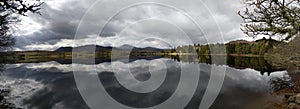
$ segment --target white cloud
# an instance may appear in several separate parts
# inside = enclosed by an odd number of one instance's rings
[[[18,28],[15,34],[16,36],[27,35],[33,34],[35,32],[39,31],[42,27],[42,25],[36,22],[32,19],[28,17],[22,16],[21,15],[20,20],[23,22],[16,26],[18,27]]]

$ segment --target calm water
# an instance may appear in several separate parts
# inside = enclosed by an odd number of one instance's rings
[[[164,102],[174,96],[184,99],[190,94],[189,91],[185,91],[180,93],[175,93],[176,89],[179,88],[178,83],[182,84],[183,88],[187,90],[191,90],[196,89],[191,99],[185,107],[187,109],[198,109],[209,82],[211,75],[217,76],[221,76],[223,71],[215,72],[211,72],[213,67],[226,68],[224,82],[220,92],[215,101],[210,108],[213,109],[239,109],[258,108],[271,98],[271,101],[274,100],[270,94],[271,90],[270,79],[274,77],[280,77],[287,76],[286,71],[272,71],[270,75],[268,75],[267,71],[258,71],[251,68],[241,67],[234,67],[237,65],[212,65],[204,63],[197,63],[179,62],[172,59],[160,58],[162,59],[145,60],[141,59],[130,62],[119,61],[99,63],[95,67],[92,65],[74,64],[73,66],[82,70],[82,72],[86,71],[82,76],[87,76],[98,77],[108,94],[116,101],[124,105],[132,107],[148,107],[158,105]],[[13,64],[5,65],[5,69],[2,74],[1,79],[0,86],[8,88],[12,90],[9,100],[16,104],[17,106],[30,109],[90,109],[80,94],[75,82],[72,65],[70,64],[61,64],[57,62],[47,62],[45,63],[37,63]],[[159,80],[160,77],[164,77],[164,81],[156,86],[144,87],[143,84],[136,84],[131,80],[132,75],[138,81],[144,82],[153,78]],[[197,83],[195,88],[191,83],[181,83],[180,79],[182,75],[189,75],[185,77],[194,77],[199,78],[198,85]],[[100,92],[90,88],[89,93],[92,95]],[[140,93],[129,90],[132,89],[149,92]],[[107,100],[103,98],[96,98],[100,101],[94,101],[95,103]],[[201,71],[195,72],[193,67],[199,67]],[[115,106],[103,106],[102,109],[108,109]],[[98,72],[87,72],[91,70],[95,70]],[[89,84],[94,86],[94,83]]]

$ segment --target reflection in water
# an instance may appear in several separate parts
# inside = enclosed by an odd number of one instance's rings
[[[71,73],[67,74],[57,74],[53,73],[55,74],[50,74],[47,76],[60,76],[59,78],[53,77],[56,79],[52,80],[47,80],[50,82],[45,82],[45,88],[41,89],[33,94],[32,96],[25,99],[24,98],[23,104],[26,104],[29,109],[37,108],[40,109],[88,109],[81,97],[78,91],[72,74]]]
[[[5,69],[4,64],[1,64],[0,62],[0,73],[4,71]]]
[[[128,106],[138,108],[143,108],[152,107],[162,103],[163,102],[170,98],[177,88],[180,78],[180,71],[177,70],[179,69],[170,69],[174,70],[178,72],[170,71],[168,71],[165,79],[161,86],[154,91],[153,91],[149,93],[139,93],[128,90],[128,89],[121,85],[115,76],[114,73],[110,72],[104,72],[100,73],[99,77],[103,85],[110,96],[120,103],[121,103]],[[115,87],[110,87],[113,86]],[[119,96],[122,95],[124,96]]]
[[[290,77],[285,76],[281,78],[277,77],[273,78],[271,78],[270,83],[272,87],[272,89],[276,92],[277,92],[284,89],[287,90],[289,90],[293,92],[296,92],[296,86],[294,82],[295,81],[292,81]]]
[[[66,105],[66,109],[88,109],[81,97],[77,89],[72,72],[66,72],[58,70],[54,67],[50,68],[39,68],[33,69],[27,67],[35,64],[28,65],[24,64],[21,65],[8,65],[8,69],[6,70],[3,78],[8,78],[4,85],[10,86],[12,90],[16,92],[21,92],[19,93],[14,93],[16,96],[10,100],[12,100],[20,107],[26,107],[29,109],[37,108],[38,109],[51,109],[49,108],[58,109],[63,109]],[[29,79],[31,81],[25,81]],[[28,90],[25,93],[24,90]],[[22,94],[24,96],[18,96]]]
[[[271,73],[275,71],[281,71],[285,69],[283,69],[274,67],[269,64],[264,58],[265,57],[252,57],[234,56],[226,56],[226,65],[238,69],[242,69],[251,68],[255,70],[260,71],[262,75],[266,72],[267,72],[269,76],[270,74]],[[187,55],[178,57],[180,56],[169,57],[177,61],[192,63],[202,63],[213,64],[222,65],[222,62],[218,62],[218,60],[222,61],[222,59],[217,59],[225,56],[213,56],[214,60],[216,60],[215,63],[213,63],[211,62],[212,58],[212,56],[208,55],[203,55],[195,56],[191,55]]]
[[[199,106],[207,86],[211,73],[212,66],[223,67],[227,67],[225,80],[219,96],[211,107],[213,109],[222,109],[226,108],[237,109],[245,108],[263,97],[268,96],[271,88],[270,82],[269,80],[274,77],[278,77],[282,78],[286,73],[285,71],[281,72],[277,72],[281,69],[271,68],[266,62],[259,58],[239,58],[229,57],[227,61],[228,66],[222,65],[210,65],[209,60],[210,57],[204,57],[208,59],[193,61],[192,57],[184,58],[183,56],[179,62],[164,58],[138,59],[133,59],[127,63],[121,60],[119,61],[98,63],[97,68],[99,71],[97,75],[87,72],[88,73],[93,76],[98,76],[106,90],[116,101],[128,106],[142,108],[156,105],[162,103],[170,97],[176,89],[178,84],[182,68],[188,68],[192,65],[197,65],[201,68],[199,82],[195,93],[191,101],[187,104],[186,109],[197,109]],[[72,71],[72,65],[68,62],[61,59],[59,63],[55,62],[18,64],[14,64],[6,65],[7,70],[3,74],[2,78],[8,78],[5,83],[17,80],[30,80],[29,82],[24,81],[14,82],[14,84],[8,84],[12,87],[17,86],[27,86],[24,84],[31,84],[31,86],[40,86],[38,87],[24,87],[21,89],[12,89],[15,90],[27,90],[27,92],[21,93],[27,96],[14,97],[10,100],[17,101],[22,101],[16,103],[21,106],[29,108],[47,109],[51,108],[56,109],[88,109],[88,107],[80,95],[76,85]],[[164,67],[152,66],[153,65],[159,64],[155,60],[163,61],[167,67],[167,75],[164,83],[154,91],[149,93],[134,93],[121,85],[115,75],[124,74],[126,68],[129,68],[137,80],[147,80],[152,77],[151,72],[148,72],[151,65],[154,69],[154,71],[164,70]],[[73,66],[82,68],[83,71],[93,68],[93,65],[73,64]],[[270,76],[262,75],[261,72],[271,72]],[[184,86],[188,89],[192,89],[187,82]],[[188,71],[184,74],[197,75]],[[133,87],[140,87],[139,84],[133,84]],[[185,97],[186,94],[183,93],[179,96]],[[103,107],[103,109],[107,109],[111,107]],[[256,108],[260,107],[262,105],[258,105]],[[214,72],[213,73],[218,74],[218,72]],[[2,83],[4,80],[0,79]],[[124,78],[127,78],[125,74]]]

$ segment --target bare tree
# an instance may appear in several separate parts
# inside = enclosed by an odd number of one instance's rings
[[[38,0],[0,0],[0,49],[2,49],[10,46],[14,44],[15,42],[14,38],[12,35],[13,33],[12,29],[14,24],[19,21],[18,17],[19,15],[24,16],[26,16],[26,13],[30,12],[39,14],[40,7],[43,3]]]
[[[241,30],[246,34],[251,37],[255,38],[258,35],[268,35],[273,37],[274,36],[280,36],[282,40],[288,40],[295,36],[297,34],[299,34],[300,28],[300,0],[247,0],[245,1],[246,7],[246,9],[237,13],[242,17],[243,21]]]

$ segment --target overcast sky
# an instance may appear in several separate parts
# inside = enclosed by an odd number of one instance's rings
[[[41,11],[42,15],[37,15],[31,14],[27,17],[23,17],[16,34],[15,34],[17,42],[15,46],[15,50],[54,50],[60,47],[69,46],[78,46],[90,44],[96,44],[104,46],[121,46],[125,44],[141,47],[152,47],[165,48],[188,44],[197,43],[201,44],[221,42],[226,42],[239,39],[245,39],[250,40],[253,38],[245,38],[245,36],[240,30],[241,19],[237,14],[238,11],[243,9],[243,3],[239,0],[188,0],[184,1],[180,0],[146,0],[153,3],[143,3],[139,0],[100,0],[96,2],[98,0],[45,0],[45,4],[42,7]],[[76,42],[74,39],[76,35]],[[221,33],[223,33],[223,38]]]

